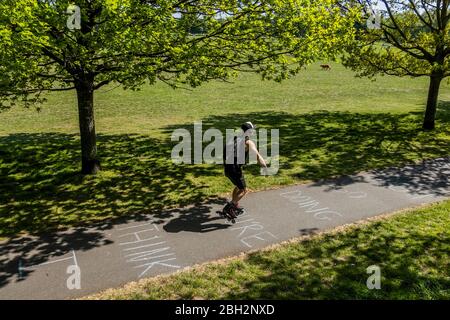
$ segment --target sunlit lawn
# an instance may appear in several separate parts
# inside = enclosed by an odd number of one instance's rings
[[[0,237],[11,236],[24,231],[34,233],[101,219],[149,213],[164,207],[174,207],[190,203],[201,202],[227,193],[232,185],[223,177],[220,165],[173,165],[170,159],[172,144],[169,137],[175,128],[191,128],[194,121],[202,120],[205,128],[214,127],[221,129],[238,127],[241,122],[251,120],[261,128],[280,128],[281,169],[277,177],[261,178],[256,167],[248,167],[247,172],[249,188],[257,190],[392,165],[398,165],[424,158],[450,155],[450,89],[447,83],[443,83],[437,129],[433,132],[422,132],[420,128],[428,84],[426,79],[405,79],[382,77],[375,82],[354,78],[352,73],[334,65],[331,72],[322,71],[316,64],[294,79],[281,84],[260,81],[256,75],[244,74],[232,84],[214,82],[194,90],[174,90],[162,85],[144,88],[138,93],[110,87],[96,94],[96,118],[99,154],[104,171],[96,177],[83,177],[78,174],[80,153],[78,135],[77,111],[74,93],[52,94],[40,112],[16,108],[0,114]]]

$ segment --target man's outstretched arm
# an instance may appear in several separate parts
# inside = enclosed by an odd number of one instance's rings
[[[261,167],[267,168],[267,165],[264,159],[260,154],[256,147],[255,143],[253,141],[249,140],[247,142],[249,149],[250,152],[254,152],[256,154],[258,163],[259,163]]]

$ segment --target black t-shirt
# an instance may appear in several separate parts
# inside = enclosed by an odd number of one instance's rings
[[[223,153],[223,157],[224,165],[230,165],[237,166],[241,167],[247,163],[248,163],[249,153],[246,147],[245,141],[246,141],[250,138],[243,136],[235,136],[226,143],[224,147]]]

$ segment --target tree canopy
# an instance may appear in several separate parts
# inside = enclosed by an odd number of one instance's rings
[[[398,76],[420,77],[425,76],[430,77],[430,85],[423,127],[427,129],[434,129],[436,109],[440,83],[444,78],[450,76],[450,0],[407,0],[403,1],[393,0],[381,0],[379,8],[382,14],[379,28],[360,28],[354,42],[348,49],[349,54],[345,56],[344,64],[357,72],[361,76],[373,77],[378,74],[384,74]],[[370,8],[375,8],[374,1],[367,0],[345,2],[350,6],[360,6],[366,17],[371,13]]]
[[[111,83],[118,83],[126,89],[136,89],[145,84],[153,84],[160,80],[175,88],[184,85],[194,87],[212,79],[227,79],[241,71],[259,72],[266,79],[283,80],[317,58],[337,55],[343,39],[352,36],[348,16],[343,15],[341,9],[334,0],[249,1],[211,0],[196,1],[188,0],[79,0],[75,2],[68,0],[3,0],[0,5],[0,107],[7,108],[20,101],[29,104],[41,101],[45,91],[76,90],[77,94],[81,137],[83,172],[90,173],[97,170],[94,112],[94,91]],[[80,29],[70,29],[67,25],[69,6],[78,5],[81,14]],[[195,33],[191,30],[202,30]]]

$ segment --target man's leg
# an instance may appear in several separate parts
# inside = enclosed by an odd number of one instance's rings
[[[235,187],[232,193],[232,203],[237,197],[237,195],[239,191],[239,188],[237,187]]]
[[[235,206],[238,204],[233,201],[238,198],[239,187],[235,187],[232,192],[232,198],[231,203],[234,204]],[[230,203],[227,203],[226,207],[225,205],[224,211],[225,211],[229,208],[230,204]]]
[[[248,193],[248,188],[240,189],[237,187],[236,187],[233,192],[233,197],[232,201],[235,206],[237,206],[240,200]]]
[[[236,208],[237,207],[239,202],[248,192],[245,179],[242,170],[239,169],[238,173],[237,171],[236,187],[233,194],[233,199],[232,201]]]

